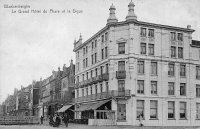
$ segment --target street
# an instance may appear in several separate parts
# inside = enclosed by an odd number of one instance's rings
[[[200,129],[200,127],[144,127],[128,126],[91,126],[79,124],[69,124],[69,125],[68,129],[95,129],[93,128],[98,129]],[[56,127],[54,127],[42,125],[10,125],[12,126],[8,125],[4,126],[5,125],[0,125],[0,129],[59,129]],[[63,125],[62,125],[58,128],[61,129],[65,129],[67,128]]]

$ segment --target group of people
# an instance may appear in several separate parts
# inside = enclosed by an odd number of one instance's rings
[[[55,127],[59,127],[61,123],[62,120],[67,128],[68,127],[69,119],[69,115],[66,114],[66,113],[61,116],[60,115],[56,113],[54,116],[52,114],[49,118],[49,125]],[[40,117],[41,123],[42,125],[43,123],[43,116]]]

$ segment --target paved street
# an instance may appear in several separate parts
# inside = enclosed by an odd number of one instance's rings
[[[127,126],[91,126],[76,124],[69,124],[69,125],[68,129],[95,129],[93,128],[98,129],[200,129],[200,127],[143,127]],[[0,125],[0,129],[59,129],[56,127],[47,126],[39,125],[23,125],[19,126],[19,125],[6,126]],[[67,128],[62,125],[58,128],[61,129],[65,129]]]

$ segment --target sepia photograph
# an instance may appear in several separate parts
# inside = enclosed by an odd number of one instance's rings
[[[200,0],[89,0],[0,0],[0,129],[51,129],[58,128],[63,129],[67,128],[72,129],[200,129],[200,6]]]

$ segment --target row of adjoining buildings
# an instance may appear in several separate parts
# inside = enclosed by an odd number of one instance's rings
[[[74,119],[81,120],[87,120],[88,125],[139,125],[139,118],[143,117],[143,124],[149,126],[200,126],[200,41],[192,40],[192,34],[194,31],[189,24],[186,28],[184,28],[138,21],[134,11],[134,3],[131,1],[128,6],[128,13],[125,20],[119,22],[115,15],[116,8],[111,4],[110,11],[106,26],[100,30],[83,43],[81,34],[78,41],[74,40],[74,52],[76,53],[75,66],[75,71],[70,74],[73,79],[68,85],[72,90],[64,95],[63,101],[67,101],[64,106],[59,103],[63,95],[64,88],[62,88],[64,68],[62,72],[55,72],[48,78],[39,83],[44,86],[40,89],[40,95],[42,94],[43,101],[39,101],[37,108],[43,110],[38,110],[39,114],[46,114],[47,116],[56,111],[67,110],[72,105],[74,106],[72,110],[74,114]],[[72,97],[69,102],[67,99],[70,92]],[[68,81],[72,79],[68,76]]]

